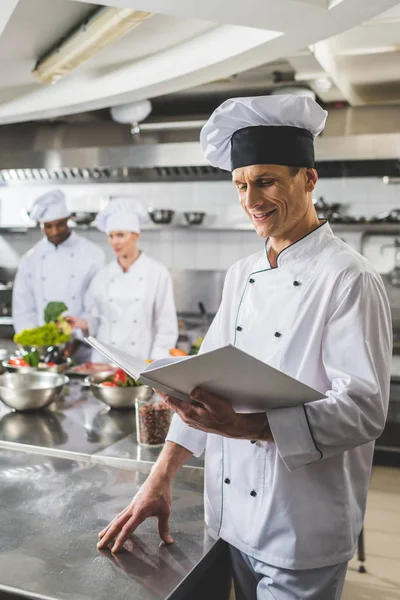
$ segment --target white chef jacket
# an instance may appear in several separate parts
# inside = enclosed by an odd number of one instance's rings
[[[81,316],[84,310],[84,297],[94,276],[104,266],[105,258],[103,251],[92,242],[72,232],[62,244],[56,246],[44,238],[39,242],[21,258],[13,288],[12,313],[15,331],[18,332],[44,324],[44,310],[49,301],[62,301],[67,305],[69,314]]]
[[[275,443],[231,439],[198,431],[187,426],[175,415],[167,439],[187,448],[198,457],[206,447],[205,470],[205,515],[207,524],[219,536],[243,552],[266,563],[287,569],[311,569],[348,561],[354,553],[364,516],[375,440],[384,427],[388,405],[392,341],[390,308],[382,281],[369,262],[334,235],[326,223],[280,253],[277,260],[277,268],[271,268],[265,251],[239,261],[228,270],[221,305],[202,346],[202,352],[232,344],[287,374],[324,393],[328,398],[295,407],[272,410],[267,413]]]
[[[157,359],[169,356],[169,350],[175,346],[178,336],[178,326],[171,278],[166,268],[160,263],[142,253],[126,273],[116,260],[107,265],[94,279],[87,298],[87,312],[85,316],[89,326],[89,333],[101,341],[143,359]],[[93,350],[92,361],[104,362],[104,356]]]

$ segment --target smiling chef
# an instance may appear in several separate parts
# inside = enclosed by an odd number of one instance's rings
[[[205,451],[205,510],[208,527],[229,543],[237,600],[336,600],[341,597],[348,561],[354,554],[363,521],[375,440],[384,427],[388,403],[392,343],[389,305],[380,276],[365,259],[334,235],[328,223],[318,220],[311,197],[318,178],[314,165],[314,138],[323,130],[327,113],[309,97],[279,96],[228,99],[213,113],[201,132],[201,146],[211,165],[230,171],[242,206],[266,245],[261,251],[234,264],[227,273],[221,306],[202,346],[202,353],[230,343],[325,394],[326,398],[311,403],[254,414],[238,415],[226,402],[199,389],[192,392],[193,405],[164,395],[175,414],[166,444],[149,477],[129,506],[99,534],[101,547],[115,540],[112,550],[116,551],[147,516],[157,516],[162,540],[172,543],[168,522],[171,506],[171,484],[174,474],[192,455],[199,456]]]

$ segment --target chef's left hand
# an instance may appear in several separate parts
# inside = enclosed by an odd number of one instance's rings
[[[269,441],[273,440],[265,413],[241,414],[236,413],[228,402],[200,388],[195,388],[190,394],[191,403],[180,400],[168,395],[158,392],[163,398],[167,405],[190,427],[209,433],[213,433],[232,438]]]

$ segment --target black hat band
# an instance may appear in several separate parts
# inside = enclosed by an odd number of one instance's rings
[[[231,170],[247,166],[259,164],[269,164],[284,165],[294,167],[314,167],[315,161],[313,136],[308,130],[290,126],[250,126],[235,131],[231,139]]]

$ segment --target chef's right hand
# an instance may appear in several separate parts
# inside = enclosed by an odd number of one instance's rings
[[[73,329],[77,329],[88,330],[88,324],[86,320],[78,317],[72,316],[66,316],[66,319]]]
[[[98,548],[103,548],[108,545],[114,540],[116,540],[111,549],[113,553],[121,549],[124,544],[141,523],[150,517],[157,517],[159,534],[162,540],[167,544],[172,544],[174,540],[171,536],[169,526],[169,519],[172,501],[171,480],[154,472],[148,478],[142,486],[130,504],[109,523],[99,534],[100,541],[97,545]]]

